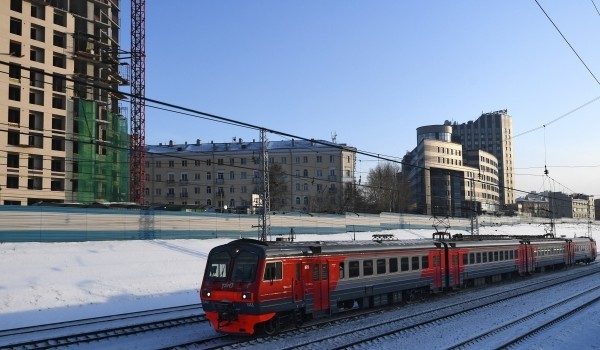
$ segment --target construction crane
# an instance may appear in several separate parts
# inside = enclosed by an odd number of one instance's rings
[[[143,205],[145,192],[145,160],[146,156],[145,149],[145,41],[145,0],[131,0],[131,93],[131,107],[130,122],[131,126],[130,145],[130,201]]]

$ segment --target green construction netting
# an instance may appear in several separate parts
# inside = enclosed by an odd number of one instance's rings
[[[127,147],[128,143],[126,119],[120,115],[107,112],[107,120],[99,122],[97,117],[98,105],[95,101],[78,100],[79,136],[78,161],[79,167],[77,200],[81,203],[90,203],[96,201],[123,202],[128,201],[129,189],[129,172]],[[105,142],[101,143],[96,142],[100,134],[106,132]]]

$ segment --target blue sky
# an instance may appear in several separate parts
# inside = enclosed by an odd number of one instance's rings
[[[374,1],[146,1],[146,97],[308,138],[331,140],[332,133],[337,134],[337,140],[367,152],[400,158],[416,146],[416,128],[449,120],[461,123],[476,119],[484,112],[506,109],[513,118],[513,132],[517,135],[542,126],[546,126],[515,138],[516,188],[523,191],[553,190],[591,194],[600,197],[600,160],[597,156],[600,102],[596,101],[554,122],[550,122],[600,96],[600,86],[575,55],[533,0]],[[229,142],[236,136],[245,140],[260,139],[257,131],[148,108],[146,112],[146,143],[186,142]],[[600,78],[600,17],[592,1],[538,0],[593,73]],[[129,1],[123,1],[123,49],[129,49]],[[361,156],[356,168],[363,180],[376,161]],[[553,182],[543,176],[544,164],[548,167]],[[278,140],[281,136],[269,134],[269,139]]]

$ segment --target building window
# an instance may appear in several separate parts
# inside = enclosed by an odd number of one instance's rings
[[[58,179],[55,178],[51,179],[51,191],[64,191],[64,179]]]
[[[206,192],[207,194],[211,194],[212,193],[212,189],[211,186],[207,186],[206,188]]]
[[[50,166],[52,170],[53,171],[64,172],[65,170],[65,160],[64,158],[52,157],[52,159],[50,162]]]
[[[10,54],[15,56],[20,57],[22,54],[21,43],[16,41],[11,40],[9,46],[9,50]]]
[[[61,68],[66,68],[66,56],[62,54],[54,53],[53,56],[53,66]]]
[[[31,16],[35,18],[37,18],[43,20],[45,19],[45,6],[41,5],[37,5],[33,3],[31,5]]]
[[[303,156],[303,163],[308,163],[308,156]]]
[[[66,34],[61,32],[54,31],[53,40],[54,47],[55,46],[57,46],[62,48],[66,48]]]
[[[55,9],[54,12],[53,18],[54,24],[66,27],[66,16],[65,12]]]
[[[19,177],[15,175],[7,175],[7,179],[6,186],[8,188],[19,188]]]
[[[13,108],[9,108],[8,111],[8,121],[9,123],[20,124],[20,109]]]
[[[42,190],[42,177],[29,177],[28,180],[28,184],[27,188],[33,190]]]
[[[22,0],[11,0],[11,4],[10,9],[13,11],[21,13],[22,11]]]
[[[65,95],[53,94],[52,99],[52,108],[64,110],[66,109],[66,97]]]
[[[30,38],[37,41],[44,42],[45,40],[45,28],[41,26],[33,24],[31,24],[30,34]]]
[[[9,64],[9,77],[12,82],[20,82],[21,76],[21,66],[16,64]]]
[[[44,58],[45,53],[44,49],[33,46],[31,46],[30,51],[30,60],[35,62],[44,63],[45,61],[45,56]]]
[[[182,160],[182,167],[187,167],[187,160]]]
[[[52,150],[63,151],[65,150],[65,140],[63,137],[59,137],[53,136],[52,139]]]
[[[43,106],[44,104],[44,91],[42,90],[30,89],[29,98],[29,103],[32,104]]]
[[[9,100],[18,101],[22,100],[21,99],[21,90],[19,86],[15,86],[11,85],[9,87]]]
[[[22,34],[22,21],[18,19],[11,17],[10,20],[10,32],[11,34],[20,35]]]
[[[34,111],[30,111],[29,118],[29,128],[32,130],[42,130],[44,129],[43,120],[43,113],[41,112]]]
[[[52,129],[55,130],[59,130],[64,131],[65,129],[65,116],[57,115],[52,115]]]
[[[19,154],[17,153],[7,153],[7,167],[10,168],[19,168]]]
[[[56,74],[54,75],[53,76],[53,83],[52,87],[54,92],[58,92],[65,93],[66,91],[66,80],[64,75],[60,75]]]
[[[18,146],[19,144],[20,134],[18,130],[12,130],[8,129],[8,144],[14,146]]]

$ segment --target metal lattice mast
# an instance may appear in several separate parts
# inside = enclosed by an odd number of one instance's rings
[[[145,92],[145,0],[131,0],[131,59],[132,77],[131,92],[133,96],[131,98],[131,109],[130,122],[131,126],[130,147],[130,201],[140,204],[144,204],[145,184],[145,106],[144,102]]]
[[[259,225],[262,229],[261,236],[261,241],[267,241],[267,237],[270,237],[270,209],[269,174],[269,166],[268,145],[268,141],[265,129],[260,129],[260,136],[262,147],[262,165],[263,169],[262,174],[262,195],[263,211],[261,217],[259,217],[260,223],[259,221]]]

